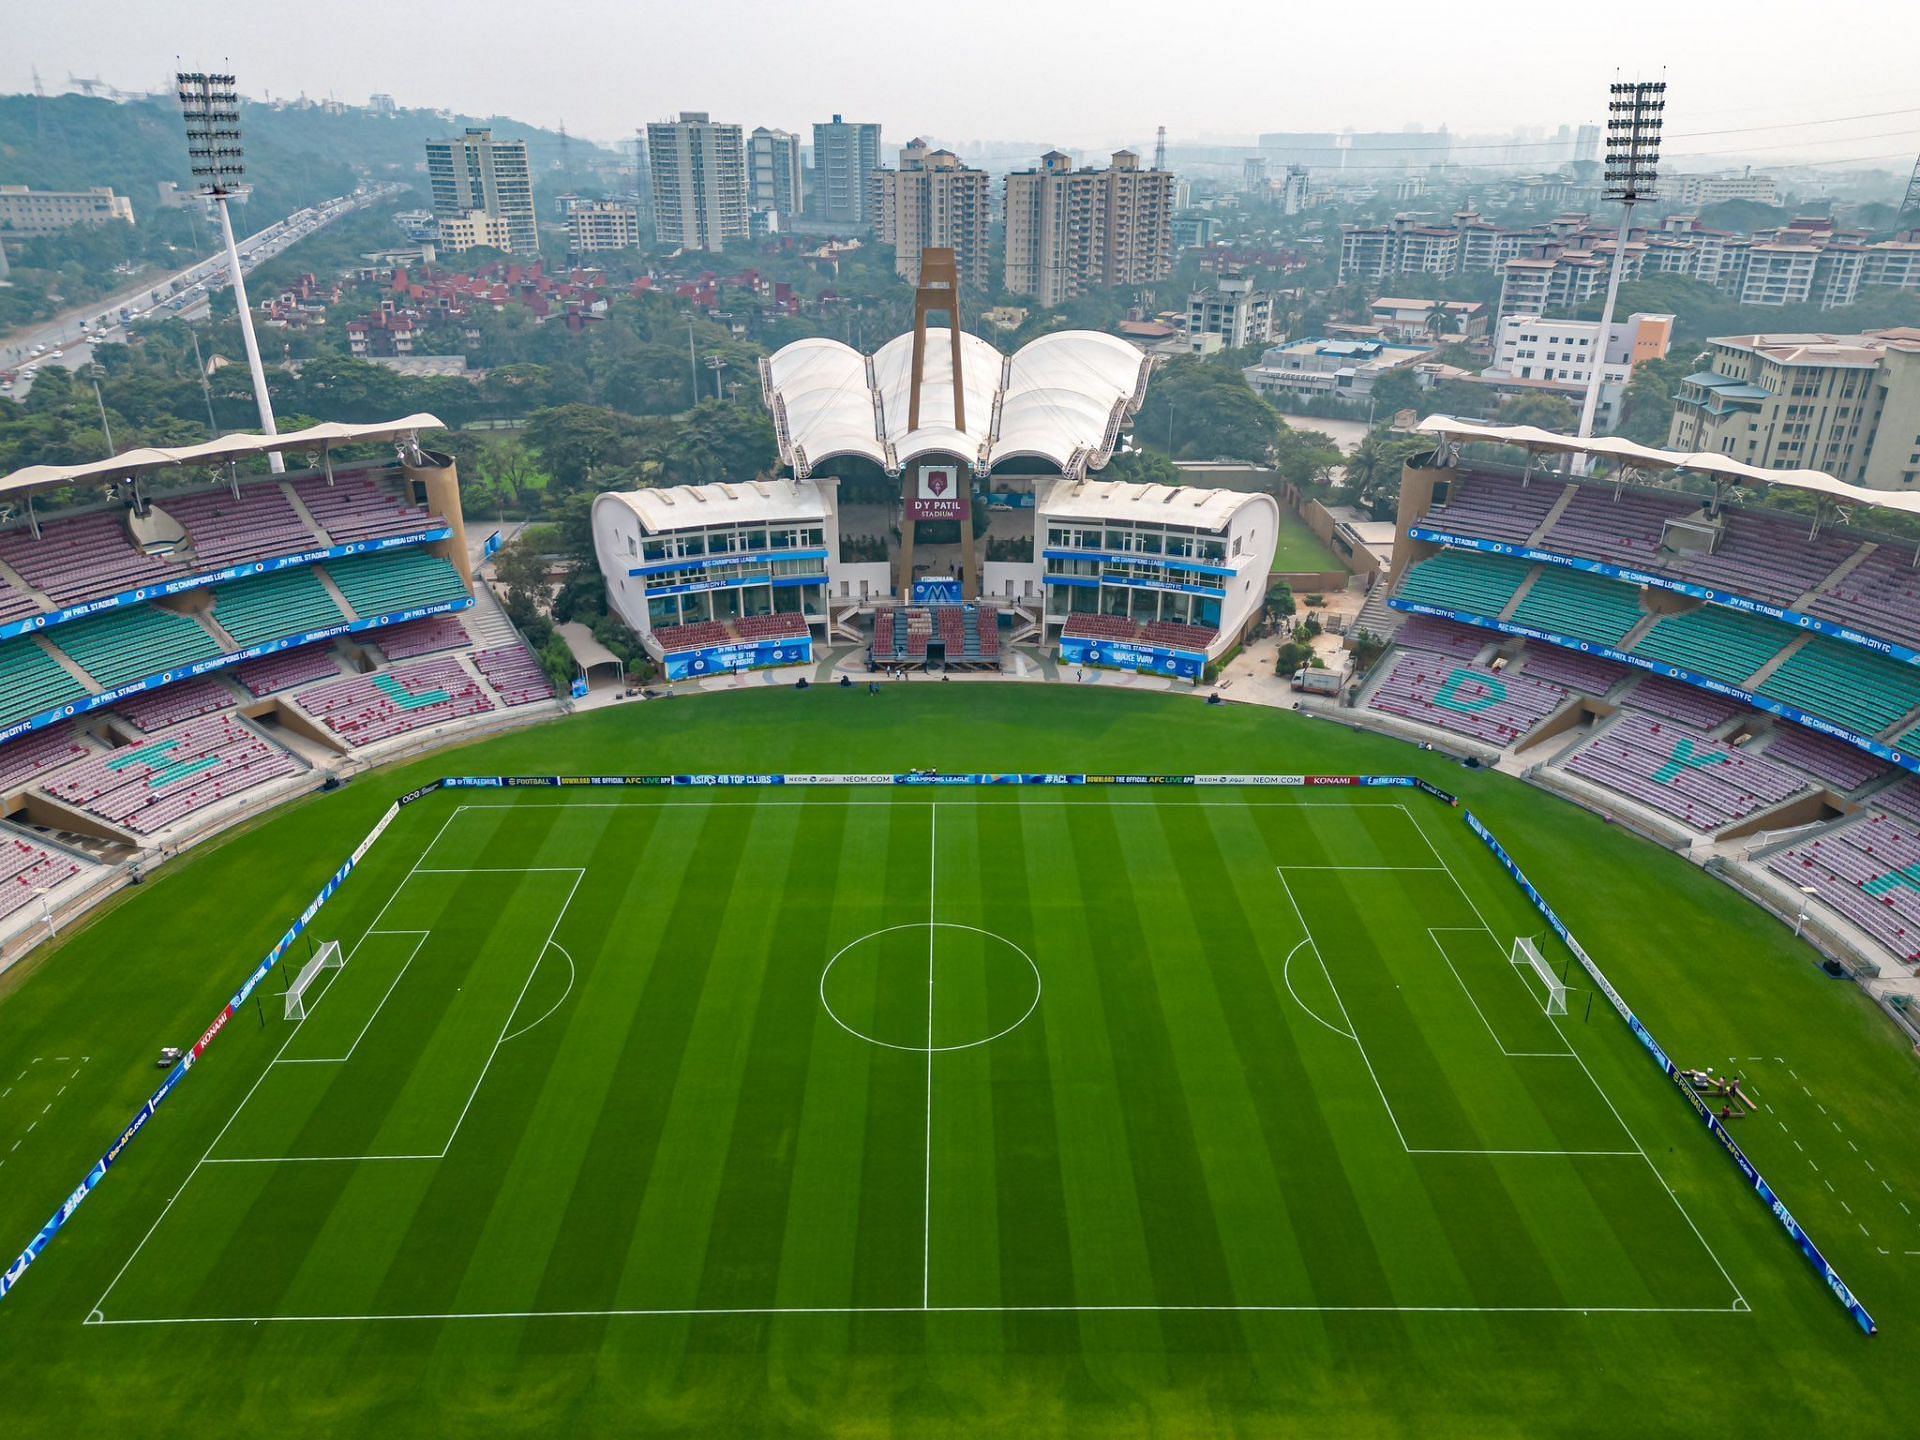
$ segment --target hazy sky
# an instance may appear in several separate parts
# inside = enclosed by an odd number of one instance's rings
[[[1912,0],[1855,0],[1819,24],[1806,0],[1747,0],[1737,7],[1617,0],[1610,8],[1547,3],[1441,6],[1397,0],[1303,6],[1268,0],[980,0],[953,7],[868,0],[648,0],[622,4],[559,0],[187,0],[0,0],[0,91],[28,90],[34,65],[50,88],[63,88],[69,73],[145,90],[170,77],[177,56],[194,69],[231,61],[246,94],[333,96],[362,104],[371,92],[390,92],[402,104],[504,114],[606,140],[682,109],[706,109],[719,119],[800,129],[835,112],[881,123],[890,149],[921,131],[951,142],[998,138],[1084,147],[1149,143],[1162,123],[1174,144],[1275,130],[1434,127],[1469,133],[1599,120],[1616,65],[1631,78],[1665,71],[1671,84],[1668,158],[1702,169],[1758,153],[1805,161],[1900,156],[1920,146],[1920,87],[1912,82]],[[908,48],[930,16],[959,15],[955,32]],[[1808,122],[1902,110],[1895,113],[1801,129]]]

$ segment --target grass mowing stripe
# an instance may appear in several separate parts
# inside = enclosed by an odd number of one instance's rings
[[[989,1048],[985,1055],[991,1111],[992,1164],[996,1183],[998,1296],[1007,1304],[1049,1303],[1051,1297],[1077,1298],[1060,1133],[1060,1105],[1077,1105],[1080,1080],[1053,1067],[1056,998],[1043,989],[1041,1003],[1026,1024]],[[1029,851],[1019,806],[975,807],[975,822],[980,870],[975,896],[983,922],[1022,945],[1039,965],[1043,987],[1056,982],[1063,960],[1043,949],[1036,924],[1036,879],[1043,892],[1053,884],[1044,856]],[[1068,1338],[1071,1332],[1055,1323],[1014,1317],[1008,1322],[1024,1343],[1049,1346]],[[1011,1009],[1026,978],[1008,969],[994,972],[1005,996],[999,1010]]]
[[[848,1178],[864,1169],[874,1047],[847,1034],[820,1004],[817,981],[830,956],[846,944],[893,923],[922,897],[895,897],[875,878],[887,875],[892,816],[885,807],[847,807],[839,850],[809,857],[818,869],[814,881],[828,903],[826,937],[819,952],[803,961],[815,985],[795,1023],[808,1025],[811,1033],[805,1070],[791,1078],[801,1100],[793,1142],[793,1166],[775,1302],[781,1305],[853,1304],[855,1274],[862,1229],[861,1192]]]
[[[662,825],[660,841],[677,841],[686,860],[673,889],[646,887],[636,898],[635,913],[622,912],[622,924],[602,942],[635,941],[647,957],[644,982],[631,998],[631,1021],[623,1031],[609,1031],[608,1042],[617,1048],[582,1060],[611,1068],[557,1237],[535,1309],[599,1309],[613,1306],[623,1277],[622,1264],[637,1215],[658,1159],[658,1140],[687,1043],[695,995],[711,963],[709,897],[696,879],[729,866],[739,840],[737,815],[696,805]]]
[[[1140,1199],[1150,1264],[1150,1301],[1161,1303],[1216,1303],[1231,1292],[1231,1282],[1191,1118],[1192,1098],[1184,1092],[1174,1043],[1153,972],[1148,940],[1137,905],[1140,896],[1126,874],[1114,810],[1101,804],[1071,807],[1068,826],[1074,862],[1083,878],[1099,877],[1091,889],[1097,908],[1088,917],[1086,951],[1099,976],[1105,1022],[1113,1038],[1119,1092],[1114,1098],[1125,1117],[1134,1187]],[[1221,1326],[1220,1342],[1231,1345],[1230,1326]]]
[[[772,877],[785,874],[802,812],[791,807],[748,811],[731,884],[714,896],[707,941],[714,958],[692,1000],[693,1013],[683,1064],[676,1075],[645,1200],[634,1222],[617,1303],[622,1306],[694,1306],[702,1267],[715,1238],[712,1225],[747,1053],[745,1043],[773,955],[775,904],[766,887]]]
[[[1020,941],[1018,921],[998,897],[987,900],[987,852],[980,829],[981,806],[938,806],[937,884],[933,931],[934,985],[929,989],[935,1044],[971,1046],[930,1056],[934,1085],[929,1173],[928,1292],[945,1304],[1000,1304],[1003,1298],[994,1060],[1028,1042],[1021,1029],[977,1045],[1009,1024],[995,1012],[990,980],[1013,955],[997,938],[943,926],[972,925]]]
[[[1265,1225],[1284,1242],[1268,1294],[1337,1303],[1368,1295],[1377,1303],[1392,1303],[1393,1291],[1369,1232],[1370,1217],[1361,1204],[1348,1170],[1353,1157],[1337,1140],[1301,1046],[1325,1046],[1333,1073],[1350,1074],[1359,1068],[1350,1041],[1329,1034],[1309,1018],[1288,1014],[1280,970],[1295,947],[1291,911],[1278,901],[1272,868],[1277,858],[1265,841],[1254,812],[1244,805],[1222,805],[1205,811],[1202,823],[1183,827],[1179,849],[1188,874],[1214,877],[1209,889],[1209,918],[1216,938],[1214,976],[1236,1056],[1255,1098],[1260,1136],[1280,1199]]]
[[[861,1207],[850,1304],[872,1306],[921,1305],[924,1293],[926,1246],[926,1052],[890,1049],[844,1033],[838,1043],[855,1051],[864,1067],[865,1124],[858,1184]],[[885,925],[923,926],[927,915],[931,816],[927,804],[899,803],[884,811],[888,825],[883,874],[877,882],[885,895]],[[868,1001],[875,1035],[909,1037],[925,1034],[927,998],[924,934],[908,929],[898,948],[880,952],[893,962],[870,971]]]
[[[1032,953],[1041,960],[1047,986],[1045,1035],[1056,1130],[1036,1135],[1037,1143],[1052,1150],[1061,1175],[1073,1296],[1082,1304],[1135,1303],[1152,1271],[1146,1225],[1136,1184],[1126,1117],[1119,1103],[1121,1059],[1112,1027],[1107,1022],[1102,969],[1114,960],[1093,938],[1101,932],[1100,893],[1076,863],[1072,807],[1031,805],[1016,807],[1024,852],[1047,860],[1040,888],[1032,892]],[[1135,1338],[1150,1356],[1161,1339],[1151,1317],[1134,1328]]]
[[[808,1072],[817,1030],[816,976],[823,957],[832,953],[833,889],[820,885],[820,857],[842,854],[849,808],[821,806],[793,812],[795,821],[778,890],[768,897],[742,896],[763,905],[770,921],[767,969],[759,987],[742,1051],[742,1076],[728,1135],[724,1168],[712,1208],[711,1241],[696,1303],[716,1308],[775,1305],[797,1160],[794,1148],[805,1101],[805,1088],[794,1081]]]
[[[1257,962],[1222,918],[1218,884],[1199,887],[1209,900],[1204,917],[1191,904],[1193,847],[1208,835],[1205,808],[1130,811],[1117,828],[1128,875],[1152,877],[1139,886],[1141,922],[1148,941],[1152,978],[1166,1026],[1227,1274],[1227,1296],[1240,1303],[1258,1303],[1263,1296],[1304,1293],[1303,1278],[1284,1226],[1273,1223],[1286,1212],[1273,1165],[1262,1141],[1259,1108],[1223,1002],[1221,976]]]

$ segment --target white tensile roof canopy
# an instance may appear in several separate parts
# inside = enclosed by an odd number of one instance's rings
[[[956,381],[949,329],[929,327],[926,334],[919,427],[909,428],[913,335],[899,335],[868,357],[835,340],[811,339],[793,342],[762,362],[763,397],[774,415],[782,459],[802,479],[813,465],[833,456],[857,455],[896,473],[909,461],[930,454],[957,455],[982,473],[1001,460],[1022,456],[1044,459],[1070,475],[1101,467],[1110,457],[1122,423],[1143,402],[1150,360],[1120,338],[1091,331],[1064,331],[1032,341],[1009,357],[978,336],[961,332],[958,386],[964,401],[965,429],[954,426]]]
[[[134,448],[105,459],[64,466],[42,465],[24,467],[0,478],[0,496],[106,481],[128,479],[153,471],[184,466],[211,466],[265,454],[298,451],[326,451],[336,446],[416,439],[421,432],[446,428],[435,415],[419,412],[388,423],[325,423],[278,435],[234,434],[192,446]]]
[[[1666,450],[1612,436],[1577,438],[1530,426],[1497,425],[1434,414],[1418,423],[1417,432],[1458,444],[1477,442],[1512,446],[1536,454],[1586,455],[1613,460],[1621,467],[1646,472],[1685,471],[1759,489],[1779,487],[1809,491],[1854,504],[1920,515],[1920,493],[1895,492],[1853,485],[1814,469],[1770,469],[1750,465],[1713,452]]]

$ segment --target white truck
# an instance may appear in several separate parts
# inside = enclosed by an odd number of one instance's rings
[[[1342,673],[1333,670],[1303,667],[1294,672],[1291,678],[1291,685],[1294,690],[1316,695],[1339,696],[1343,685]]]

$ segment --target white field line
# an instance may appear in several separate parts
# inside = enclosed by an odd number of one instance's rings
[[[1657,1179],[1733,1292],[1736,1305],[1744,1306],[1749,1302],[1689,1212],[1629,1126],[1610,1095],[1593,1074],[1585,1059],[1572,1045],[1559,1018],[1549,1016],[1550,1020],[1560,1032],[1574,1058]],[[1447,871],[1453,883],[1497,946],[1498,937],[1468,891],[1430,838],[1417,817],[1401,807],[1435,857]],[[1521,985],[1527,982],[1516,973],[1516,978]]]
[[[165,1203],[157,1216],[95,1302],[89,1315],[99,1316],[106,1300],[195,1177],[264,1081],[299,1030],[299,1023],[289,1027],[287,1034],[270,1062],[260,1072],[201,1156]],[[449,815],[396,886],[355,945],[355,951],[375,929],[448,828],[465,808],[460,806]],[[315,1000],[315,1009],[325,998],[324,993]]]
[[[416,936],[415,944],[407,959],[396,973],[344,1055],[336,1057],[306,1057],[276,1058],[271,1064],[340,1064],[351,1060],[360,1042],[383,1009],[385,1004],[417,956],[432,931],[378,931],[372,933]],[[343,964],[348,963],[369,936],[363,936]],[[327,988],[331,989],[333,981],[329,979]]]
[[[1279,880],[1304,934],[1312,945],[1353,1041],[1361,1056],[1395,1132],[1404,1150],[1409,1149],[1405,1136],[1364,1046],[1358,1037],[1357,1030],[1337,986],[1332,979],[1330,970],[1286,878],[1284,871],[1275,870]]]
[[[931,1206],[931,1167],[935,1004],[935,962],[937,879],[937,804],[929,805],[930,821],[928,992],[928,1016],[926,1070],[926,1112],[923,1197],[923,1266],[922,1309],[929,1309],[930,1291]]]
[[[1480,935],[1483,927],[1438,927],[1428,926],[1427,931],[1433,943],[1503,1056],[1510,1058],[1568,1058],[1572,1053],[1570,1048],[1557,1051],[1535,1052],[1515,1052],[1508,1049],[1485,1015],[1472,991],[1458,971],[1439,936],[1444,932]]]
[[[96,1313],[82,1323],[99,1326],[310,1324],[488,1320],[522,1320],[586,1318],[680,1318],[771,1316],[836,1316],[865,1314],[1186,1313],[1418,1314],[1719,1315],[1752,1313],[1744,1302],[1722,1307],[1596,1306],[1348,1305],[1288,1304],[1111,1304],[1084,1304],[704,1307],[527,1310],[339,1315],[291,1315],[107,1318]]]

